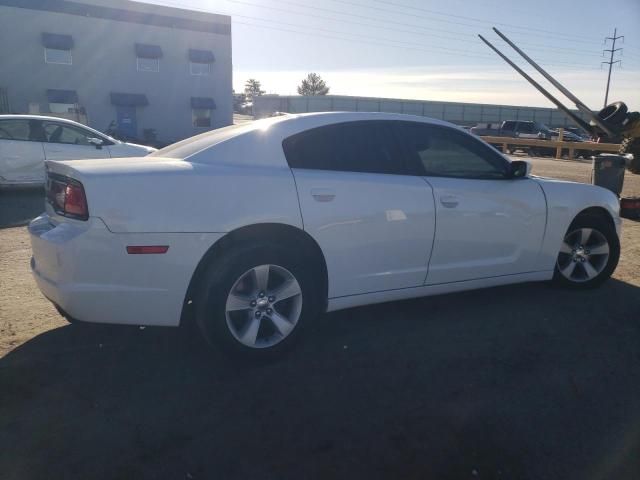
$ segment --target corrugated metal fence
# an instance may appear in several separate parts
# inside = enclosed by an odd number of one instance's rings
[[[552,127],[560,127],[573,126],[564,113],[557,109],[551,108],[444,102],[393,99],[366,97],[338,96],[333,95],[321,96],[290,96],[264,95],[254,99],[254,114],[257,119],[267,117],[275,112],[300,113],[324,111],[356,111],[400,113],[430,117],[444,120],[463,126],[470,126],[480,123],[497,123],[506,120],[531,120],[538,121]],[[575,113],[584,118],[583,114]]]

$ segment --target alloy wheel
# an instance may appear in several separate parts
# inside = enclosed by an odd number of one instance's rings
[[[596,229],[583,227],[569,232],[564,238],[557,261],[557,266],[560,273],[568,280],[572,282],[583,283],[594,279],[604,270],[608,263],[610,251],[609,243],[604,235]]]
[[[266,348],[271,347],[282,341],[293,331],[297,324],[302,310],[302,290],[296,278],[289,270],[277,265],[267,264],[257,266],[247,271],[238,278],[228,294],[225,309],[226,320],[229,330],[236,339],[245,346],[253,348]]]

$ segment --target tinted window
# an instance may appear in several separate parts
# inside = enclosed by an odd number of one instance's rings
[[[469,178],[481,178],[492,179],[505,177],[507,162],[488,146],[468,135],[459,132],[451,128],[426,125],[415,123],[403,123],[401,127],[402,137],[411,161],[417,163],[421,175]]]
[[[533,123],[528,123],[524,122],[519,125],[519,132],[523,133],[528,134],[534,133]]]
[[[512,121],[505,121],[502,127],[503,130],[506,131],[514,131],[515,129],[516,122]]]
[[[388,123],[384,122],[369,121],[344,123],[317,128],[295,135],[284,140],[283,147],[289,165],[293,168],[389,174],[399,174],[404,173],[403,163],[395,142],[392,131]]]
[[[90,132],[78,128],[56,123],[46,122],[44,127],[47,137],[47,142],[52,143],[72,144],[79,145],[91,145],[88,139],[97,136]]]

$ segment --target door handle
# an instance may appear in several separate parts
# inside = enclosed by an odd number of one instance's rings
[[[454,208],[458,206],[459,202],[459,201],[458,197],[450,195],[445,195],[440,197],[440,203],[446,208]]]
[[[320,188],[311,188],[311,194],[314,199],[319,202],[327,202],[332,201],[335,197],[335,193],[332,189]]]

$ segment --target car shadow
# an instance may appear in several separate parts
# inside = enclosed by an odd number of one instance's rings
[[[0,228],[4,228],[22,226],[27,224],[45,210],[44,201],[44,192],[43,188],[23,188],[25,189],[0,190]]]
[[[370,306],[331,313],[318,319],[303,344],[280,360],[266,364],[241,365],[214,351],[208,351],[176,329],[71,325],[48,331],[21,345],[0,360],[0,470],[5,478],[277,478],[437,478],[441,479],[638,478],[640,467],[640,287],[612,279],[599,289],[586,292],[557,290],[543,284],[526,284]]]

